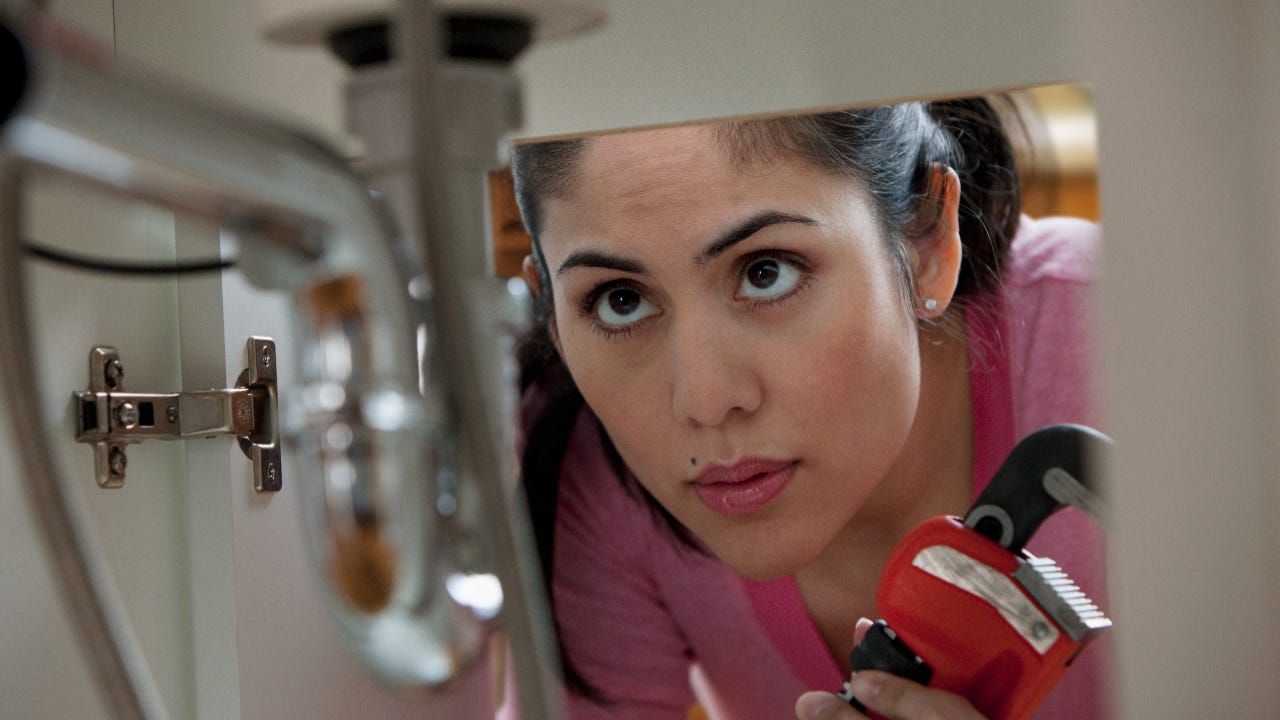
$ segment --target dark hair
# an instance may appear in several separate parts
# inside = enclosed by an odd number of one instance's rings
[[[796,157],[837,176],[856,179],[869,192],[908,306],[916,302],[908,244],[932,231],[941,216],[936,184],[939,168],[953,168],[960,179],[959,231],[965,253],[953,307],[958,308],[997,289],[1002,266],[1020,218],[1019,182],[1010,141],[990,99],[968,98],[928,103],[917,102],[799,116],[727,122],[716,127],[716,138],[733,160],[745,166]],[[545,199],[572,197],[580,159],[591,140],[574,139],[516,145],[512,160],[516,197],[529,233],[543,289],[535,301],[538,323],[520,345],[521,390],[537,385],[546,399],[544,408],[529,425],[522,464],[523,482],[547,587],[551,587],[554,530],[560,468],[574,420],[585,403],[551,344],[545,325],[551,312],[551,281],[540,244]],[[622,483],[653,510],[656,519],[672,531],[674,539],[696,549],[701,547],[689,532],[634,479],[601,428],[605,450]],[[565,678],[570,688],[597,701],[607,702],[565,656]],[[959,312],[948,310],[952,323]]]

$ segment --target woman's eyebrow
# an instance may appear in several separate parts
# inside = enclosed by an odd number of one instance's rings
[[[763,229],[772,225],[786,223],[797,223],[811,225],[817,225],[817,221],[811,218],[773,210],[767,210],[759,213],[738,224],[723,234],[699,253],[695,260],[696,264],[703,265]],[[647,266],[635,260],[599,251],[587,250],[572,253],[556,270],[556,276],[560,277],[568,270],[575,267],[589,267],[609,269],[635,274],[648,274]]]
[[[806,217],[768,209],[749,218],[726,232],[700,252],[694,262],[699,265],[706,264],[735,245],[745,240],[757,232],[769,226],[784,223],[798,223],[812,225],[818,224],[816,220]]]
[[[571,254],[559,267],[556,272],[557,277],[562,276],[565,271],[574,267],[592,267],[610,269],[635,274],[647,274],[647,269],[641,262],[598,251],[579,251]]]

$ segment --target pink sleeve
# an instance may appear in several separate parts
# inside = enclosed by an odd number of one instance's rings
[[[596,718],[635,718],[684,720],[694,699],[689,683],[691,650],[666,605],[649,569],[650,543],[666,541],[648,508],[626,493],[602,453],[594,419],[584,411],[579,417],[562,469],[555,538],[553,595],[564,650],[582,676],[610,701],[603,705],[570,695],[572,720],[590,720]]]

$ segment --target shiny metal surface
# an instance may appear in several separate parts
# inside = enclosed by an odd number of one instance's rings
[[[1014,579],[1021,585],[1075,642],[1082,642],[1099,630],[1109,627],[1113,624],[1056,563],[1048,558],[1029,557],[1013,574]]]
[[[127,464],[123,440],[108,440],[106,430],[110,425],[109,392],[122,387],[124,376],[124,368],[114,347],[100,346],[91,349],[89,357],[89,389],[87,394],[92,397],[92,423],[87,416],[89,409],[85,404],[85,398],[76,403],[78,442],[91,424],[98,433],[93,445],[95,472],[95,479],[99,487],[106,489],[116,489],[124,486]]]
[[[280,491],[282,484],[277,416],[278,412],[275,366],[275,343],[269,338],[250,337],[245,348],[248,366],[238,379],[236,388],[170,393],[140,393],[123,391],[124,366],[115,347],[97,346],[89,354],[90,389],[73,393],[77,415],[76,441],[93,445],[96,481],[103,488],[123,487],[127,463],[125,444],[149,440],[178,440],[229,435],[236,436],[244,453],[253,462],[256,491]]]
[[[1000,545],[1007,548],[1014,537],[1015,527],[1013,519],[1005,509],[997,505],[991,504],[984,504],[971,509],[964,517],[964,525],[970,528],[976,528],[981,521],[988,519],[996,521],[1001,529],[1001,536],[995,541]]]
[[[1069,473],[1060,468],[1054,467],[1045,472],[1042,481],[1045,491],[1059,503],[1079,509],[1105,528],[1107,524],[1107,520],[1105,503],[1099,495],[1089,489]]]
[[[172,393],[103,392],[77,391],[74,395],[81,411],[76,440],[85,443],[113,439],[137,442],[146,439],[175,440],[223,435],[247,435],[254,431],[253,397],[247,387]],[[108,412],[86,414],[86,403],[108,408]],[[157,412],[154,422],[146,422],[144,412]]]
[[[251,462],[254,470],[254,483],[256,492],[276,492],[281,490],[283,485],[277,380],[277,353],[274,341],[270,338],[251,336],[246,342],[246,368],[237,379],[237,387],[249,388],[253,402],[251,406],[253,414],[252,429],[246,434],[236,434],[241,448]]]
[[[912,564],[923,571],[987,601],[993,606],[1012,628],[1016,630],[1038,653],[1043,654],[1059,639],[1060,632],[1054,625],[1019,588],[1013,581],[998,571],[948,546],[936,545],[924,549],[914,558]]]
[[[399,3],[393,55],[402,58],[408,105],[409,186],[414,192],[409,227],[418,229],[434,307],[427,346],[428,393],[441,401],[449,429],[457,429],[456,441],[445,445],[457,449],[461,494],[472,491],[490,519],[475,517],[470,532],[481,536],[502,586],[504,628],[510,636],[520,714],[524,720],[548,720],[564,717],[557,648],[528,521],[515,486],[514,447],[507,418],[514,417],[514,370],[494,359],[513,357],[495,342],[495,319],[516,316],[506,283],[494,277],[487,253],[485,173],[497,163],[497,147],[503,135],[519,125],[519,94],[513,67],[494,68],[492,63],[446,60],[436,3],[403,0]]]

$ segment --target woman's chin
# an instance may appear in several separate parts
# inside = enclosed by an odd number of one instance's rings
[[[792,575],[814,559],[818,551],[809,548],[785,547],[783,543],[774,542],[769,544],[720,548],[708,543],[713,553],[726,565],[736,573],[756,582],[768,582]]]

